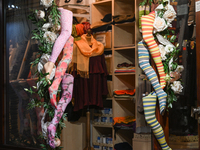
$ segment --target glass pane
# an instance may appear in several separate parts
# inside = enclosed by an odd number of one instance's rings
[[[31,62],[36,59],[37,55],[36,54],[38,50],[37,43],[31,40],[31,32],[34,27],[30,21],[28,20],[28,16],[33,9],[43,9],[40,4],[40,0],[6,0],[6,39],[7,55],[7,59],[9,59],[9,83],[7,99],[7,114],[9,114],[7,123],[6,138],[6,144],[10,145],[26,147],[34,147],[38,148],[41,143],[38,138],[40,134],[41,130],[40,121],[44,111],[40,108],[28,110],[28,104],[32,97],[29,93],[24,91],[24,88],[29,88],[35,84],[37,80],[33,73],[36,68],[30,65],[30,61]]]
[[[169,139],[171,148],[177,149],[181,149],[198,148],[198,129],[197,116],[191,116],[191,109],[193,108],[197,108],[197,96],[196,75],[196,49],[195,42],[196,41],[193,40],[189,41],[185,41],[185,48],[183,48],[182,53],[179,58],[179,64],[181,64],[184,66],[184,70],[182,73],[182,79],[184,87],[183,92],[179,95],[178,100],[177,102],[174,102],[173,107],[169,112],[169,121],[170,135]]]

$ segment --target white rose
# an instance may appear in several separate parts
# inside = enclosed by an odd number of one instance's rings
[[[165,12],[163,16],[164,18],[164,20],[165,18],[167,22],[170,23],[176,18],[176,13],[173,7],[174,6],[168,5],[166,7],[167,11]]]
[[[53,0],[41,0],[40,3],[42,5],[46,8],[48,8],[52,6],[52,4]]]
[[[43,19],[45,16],[45,12],[41,10],[37,11],[37,18],[39,19]]]
[[[155,32],[160,32],[164,30],[168,27],[164,19],[159,17],[155,17],[154,24],[153,23],[154,31]]]
[[[173,52],[174,48],[174,46],[172,45],[166,45],[165,48],[166,53],[169,54],[167,53]]]
[[[182,93],[183,86],[182,86],[180,81],[174,81],[173,84],[170,85],[172,90],[176,93],[179,94],[181,91]]]
[[[57,38],[57,35],[54,33],[50,31],[46,31],[44,34],[43,38],[44,38],[47,43],[49,43],[53,44]]]
[[[176,72],[177,72],[181,73],[184,69],[183,65],[178,65],[175,71]]]
[[[52,24],[50,23],[45,23],[42,27],[42,28],[43,31],[47,31],[49,27],[50,29],[52,26]]]
[[[159,46],[158,46],[161,54],[161,58],[162,60],[166,60],[168,58],[164,55],[166,55],[165,47],[163,45],[159,44]]]
[[[38,72],[42,72],[44,65],[45,64],[48,62],[50,55],[46,54],[43,54],[40,59],[39,63],[38,64]],[[50,78],[48,79],[52,80],[55,75],[56,66],[54,64],[54,66],[50,75]],[[38,82],[37,87],[38,89],[41,84],[40,82],[39,82]]]

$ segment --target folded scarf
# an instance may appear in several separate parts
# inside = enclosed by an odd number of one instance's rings
[[[72,64],[68,67],[71,68],[68,70],[73,71],[73,69],[77,70],[77,73],[80,74],[81,77],[85,78],[89,78],[89,58],[95,56],[102,55],[104,51],[104,47],[103,44],[95,40],[93,36],[92,35],[89,37],[85,34],[81,36],[81,40],[77,41],[75,41],[73,52]]]

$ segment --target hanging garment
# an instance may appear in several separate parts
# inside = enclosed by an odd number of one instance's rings
[[[84,108],[85,106],[87,109],[87,106],[98,108],[103,108],[103,100],[102,96],[108,94],[107,81],[107,75],[108,75],[105,62],[104,54],[101,54],[103,55],[92,57],[90,57],[89,69],[89,78],[82,78],[77,72],[74,68],[72,72],[71,72],[74,77],[74,87],[73,91],[74,105],[74,111],[77,111]]]
[[[90,59],[89,58],[93,56],[97,56],[102,54],[104,52],[104,48],[103,44],[97,41],[91,35],[91,48],[89,45],[86,38],[87,38],[85,33],[84,35],[81,36],[81,40],[75,42],[73,50],[73,54],[72,63],[69,68],[71,69],[69,70],[73,70],[73,69],[77,70],[78,74],[80,74],[81,77],[85,78],[89,78],[89,63]],[[105,61],[105,58],[104,59]]]

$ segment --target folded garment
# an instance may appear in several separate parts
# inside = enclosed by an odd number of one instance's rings
[[[132,150],[132,148],[129,143],[125,142],[121,143],[119,143],[114,145],[114,149],[117,150]]]
[[[136,120],[134,116],[128,116],[124,117],[114,117],[113,120],[114,120],[114,124],[112,125],[115,125],[117,123],[122,123],[127,124],[131,122],[135,122]]]
[[[94,23],[90,25],[90,27],[91,29],[100,27],[106,25],[113,23],[112,22],[112,14],[106,14],[102,20],[101,18],[101,21],[94,22]]]
[[[110,24],[106,24],[95,28],[91,28],[91,29],[93,33],[105,31],[112,30],[112,25]]]
[[[135,21],[135,16],[133,15],[131,15],[127,14],[129,15],[119,15],[113,16],[113,23],[115,24],[119,24],[127,22],[131,22]]]
[[[116,90],[115,89],[114,94],[119,95],[132,95],[132,97],[135,93],[135,89],[133,90]]]
[[[135,69],[126,69],[128,70],[122,69],[124,70],[120,69],[115,69],[115,71],[113,72],[118,73],[134,73],[135,71]]]
[[[117,65],[117,68],[130,68],[134,67],[135,68],[133,64],[130,64],[126,62],[124,62],[122,63]]]

